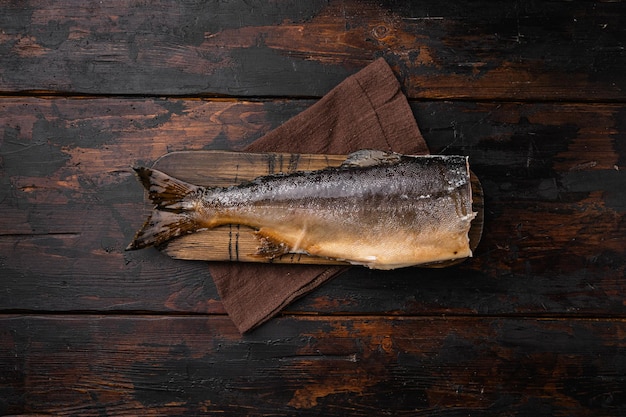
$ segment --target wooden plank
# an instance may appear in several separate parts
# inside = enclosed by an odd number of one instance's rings
[[[626,88],[625,22],[626,8],[625,2],[476,2],[427,0],[418,3],[401,1],[381,2],[370,0],[261,2],[250,4],[244,0],[221,3],[153,1],[148,3],[114,0],[105,2],[49,1],[32,0],[0,3],[0,92],[40,91],[87,94],[204,95],[318,97],[377,57],[384,56],[398,73],[409,97],[426,99],[581,100],[624,100]]]
[[[347,155],[332,155],[269,153],[256,153],[221,151],[188,151],[169,153],[158,159],[152,167],[189,183],[209,187],[227,187],[253,180],[260,176],[281,173],[293,173],[299,171],[311,171],[340,166],[346,159]],[[228,225],[176,238],[166,245],[164,252],[176,259],[192,260],[306,264],[350,265],[344,262],[300,254],[290,254],[271,259],[266,259],[255,256],[259,248],[252,228],[236,225]],[[472,173],[471,182],[473,198],[473,209],[477,214],[468,233],[470,250],[474,251],[480,242],[484,217],[482,188],[478,179]],[[447,267],[464,261],[461,259],[422,265],[426,267]]]
[[[373,272],[356,267],[290,307],[291,311],[410,314],[626,315],[624,303],[626,259],[625,183],[626,159],[623,104],[496,103],[413,102],[414,114],[433,153],[470,155],[471,165],[485,188],[485,231],[474,258],[452,269]],[[224,313],[204,262],[173,260],[155,250],[123,252],[143,220],[143,192],[129,166],[149,165],[167,152],[209,149],[238,149],[309,106],[314,101],[285,101],[253,102],[171,99],[46,99],[13,97],[0,99],[0,311],[168,311]]]
[[[537,320],[502,318],[459,318],[407,317],[399,319],[382,317],[288,317],[275,320],[242,338],[227,317],[107,316],[7,316],[0,318],[0,414],[95,415],[141,416],[148,415],[189,415],[225,413],[229,415],[296,415],[355,416],[388,415],[460,416],[471,415],[510,416],[621,416],[626,412],[625,378],[626,372],[626,322],[613,319],[579,320]]]

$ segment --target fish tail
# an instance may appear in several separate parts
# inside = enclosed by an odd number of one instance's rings
[[[173,238],[196,231],[201,228],[195,202],[199,200],[203,190],[202,187],[184,182],[157,170],[141,167],[134,169],[139,179],[147,191],[150,199],[155,205],[154,209],[147,220],[126,249],[131,250],[140,249],[151,246],[158,246]]]

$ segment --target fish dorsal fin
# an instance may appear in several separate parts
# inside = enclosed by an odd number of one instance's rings
[[[394,164],[400,161],[401,155],[396,153],[386,152],[378,150],[373,150],[365,149],[350,153],[341,166],[344,167],[365,167],[386,164]]]

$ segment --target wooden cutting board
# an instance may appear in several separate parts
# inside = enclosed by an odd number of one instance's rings
[[[185,151],[166,154],[155,162],[153,167],[170,175],[193,184],[205,186],[224,187],[239,184],[262,175],[309,170],[316,170],[340,165],[346,159],[345,155],[292,154],[288,153],[252,153],[221,151]],[[162,250],[175,259],[220,261],[263,262],[308,264],[345,264],[347,263],[299,254],[287,254],[269,261],[253,256],[257,250],[258,242],[249,227],[236,225],[228,225],[180,237],[169,242]],[[475,250],[481,238],[483,222],[483,197],[482,188],[477,178],[472,173],[473,209],[478,212],[469,233],[471,250]],[[442,267],[458,263],[463,260],[452,261],[426,265],[430,267]]]

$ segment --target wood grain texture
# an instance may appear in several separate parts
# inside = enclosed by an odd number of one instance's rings
[[[94,1],[77,3],[71,0],[32,1],[0,3],[0,91],[48,91],[90,94],[113,94],[265,96],[320,96],[346,77],[382,55],[398,72],[410,98],[524,99],[529,100],[622,100],[626,95],[625,2],[515,2],[479,3],[426,1],[414,4],[401,1],[324,1],[250,2],[246,1],[216,2],[158,1],[154,2]]]
[[[189,415],[225,413],[231,415],[369,416],[373,415],[477,416],[620,416],[626,411],[625,379],[626,369],[625,321],[621,320],[537,320],[502,318],[483,318],[287,317],[273,321],[251,335],[242,338],[227,317],[91,316],[66,315],[62,317],[6,316],[0,318],[0,414],[28,414],[47,413],[59,416],[98,416]]]
[[[485,232],[473,259],[448,271],[413,270],[375,273],[357,267],[291,308],[304,311],[433,314],[455,314],[624,315],[625,227],[625,162],[623,106],[616,104],[442,103],[413,103],[414,114],[433,153],[466,154],[485,189]],[[2,255],[0,305],[3,310],[52,311],[80,310],[224,312],[204,263],[174,261],[154,250],[123,252],[149,209],[143,203],[143,191],[132,174],[129,166],[148,165],[169,151],[241,147],[310,105],[313,101],[252,102],[175,99],[70,99],[4,98],[0,105],[0,155],[2,159],[0,222]]]
[[[121,416],[176,415],[431,416],[625,416],[626,214],[626,3],[622,1],[477,2],[403,1],[142,1],[0,1],[0,415]],[[278,317],[242,337],[227,317],[204,262],[173,260],[155,250],[123,252],[145,215],[141,189],[128,168],[151,163],[167,152],[213,149],[239,150],[306,108],[334,86],[378,57],[385,57],[397,74],[432,153],[467,155],[485,190],[485,232],[473,260],[449,269],[409,269],[385,272],[353,268],[291,305]]]

